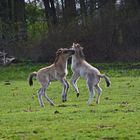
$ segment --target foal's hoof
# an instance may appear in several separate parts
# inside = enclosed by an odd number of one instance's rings
[[[62,102],[66,102],[67,100],[68,99],[63,99]]]
[[[91,105],[91,100],[88,100],[87,103],[89,105]]]
[[[80,94],[79,93],[75,94],[77,95],[78,98]]]
[[[54,106],[54,103],[50,103],[51,106]]]
[[[99,101],[96,101],[96,104],[99,104]]]

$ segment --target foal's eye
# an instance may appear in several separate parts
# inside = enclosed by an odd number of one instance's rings
[[[64,51],[63,53],[68,53],[68,51]]]

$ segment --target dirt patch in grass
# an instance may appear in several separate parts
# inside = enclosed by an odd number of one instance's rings
[[[107,125],[97,125],[96,128],[99,129],[111,129],[115,127],[113,124],[113,126]]]

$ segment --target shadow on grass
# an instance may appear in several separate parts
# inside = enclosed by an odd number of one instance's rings
[[[57,107],[80,107],[78,105],[74,104],[68,104],[70,105],[66,104],[59,104],[61,105],[57,105]]]

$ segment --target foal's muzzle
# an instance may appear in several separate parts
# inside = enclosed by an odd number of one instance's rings
[[[72,48],[68,49],[71,51],[72,55],[75,54],[75,50]]]
[[[73,50],[71,50],[72,54],[75,54],[75,51]]]

